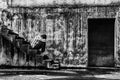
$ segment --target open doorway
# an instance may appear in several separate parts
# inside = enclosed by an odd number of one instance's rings
[[[96,19],[88,19],[88,66],[93,67],[113,67],[114,65],[114,29],[115,19],[113,18],[98,18]]]

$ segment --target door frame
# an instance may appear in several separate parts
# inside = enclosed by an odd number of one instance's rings
[[[87,20],[87,24],[88,28],[87,33],[87,50],[88,56],[87,67],[92,67],[90,66],[89,65],[89,52],[88,39],[89,41],[88,37],[89,39],[88,33],[89,29],[89,25],[88,20],[91,19],[114,19],[114,47],[113,60],[114,64],[113,62],[115,68],[116,64],[115,65],[116,61],[115,63],[116,60],[116,55],[117,57],[116,53],[117,49],[116,48],[117,43],[116,39],[117,31],[116,33],[117,29],[117,25],[116,27],[117,21],[116,23],[116,18],[94,18],[88,17]]]

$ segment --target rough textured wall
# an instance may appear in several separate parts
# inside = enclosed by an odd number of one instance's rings
[[[114,3],[118,3],[120,0],[13,0],[12,3],[13,6],[31,6],[29,7],[34,6],[41,6],[54,5],[62,5],[66,4],[70,5],[79,4],[88,4],[89,5],[90,4],[95,5],[97,5],[95,4],[100,5],[98,4],[103,5]]]
[[[114,7],[113,6],[109,7],[85,7],[73,9],[73,8],[50,8],[41,8],[43,9],[37,8],[32,9],[28,8],[12,8],[13,15],[14,14],[15,14],[13,22],[12,20],[12,25],[11,29],[12,29],[21,36],[25,38],[26,40],[30,41],[39,33],[46,33],[47,35],[47,39],[46,52],[48,52],[56,57],[60,58],[61,60],[61,65],[63,66],[72,67],[87,66],[88,58],[88,37],[87,32],[88,34],[88,28],[87,19],[90,18],[116,18],[116,24],[115,29],[118,31],[115,31],[116,36],[115,37],[115,43],[116,41],[115,48],[115,58],[117,66],[118,66],[120,62],[119,57],[119,28],[119,15],[116,15],[116,12],[117,14],[119,10],[118,7]]]
[[[87,41],[87,29],[85,25],[82,25],[85,23],[80,23],[85,20],[83,20],[84,18],[83,13],[79,12],[83,9],[69,9],[65,8],[61,9],[58,8],[54,9],[47,8],[43,9],[37,8],[33,9],[23,8],[12,8],[13,14],[14,14],[12,24],[10,25],[12,25],[11,29],[12,29],[22,37],[29,41],[33,41],[31,40],[39,33],[46,33],[47,35],[46,47],[46,51],[55,56],[61,58],[61,64],[64,66],[85,66],[87,63]],[[83,26],[85,27],[82,27]]]
[[[116,66],[119,67],[120,67],[120,9],[119,9],[116,15],[116,20],[115,24],[116,28],[116,42],[114,43],[116,43],[115,47],[116,51],[115,58],[116,56],[116,60],[115,60],[116,62]]]
[[[4,9],[8,8],[7,1],[9,0],[0,0],[0,9]]]

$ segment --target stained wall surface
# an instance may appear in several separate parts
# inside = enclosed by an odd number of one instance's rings
[[[25,8],[19,7],[9,8],[9,10],[14,16],[13,15],[13,20],[8,20],[4,21],[8,27],[8,28],[13,30],[14,32],[19,34],[20,36],[24,38],[28,41],[31,42],[32,40],[37,34],[41,33],[45,33],[47,36],[46,47],[46,51],[44,52],[48,52],[50,54],[55,54],[55,56],[60,58],[61,60],[61,66],[72,67],[87,67],[88,63],[88,22],[88,18],[115,18],[115,45],[115,50],[114,55],[115,65],[118,66],[120,65],[120,42],[119,38],[120,40],[120,22],[119,17],[120,19],[119,7],[113,6],[82,6],[84,7],[74,8],[48,8]],[[7,63],[11,61],[10,56],[9,54],[6,54],[7,49],[9,52],[9,47],[8,49],[4,48],[1,48],[1,64],[9,64]],[[21,65],[25,62],[24,55],[21,59]],[[18,55],[14,55],[15,60],[13,61],[17,60],[16,57]],[[6,59],[9,61],[5,61]],[[2,43],[0,44],[1,46],[2,44]],[[4,57],[3,55],[4,53]]]
[[[62,5],[66,4],[69,5],[73,5],[78,4],[78,5],[82,4],[95,5],[103,5],[110,4],[119,3],[120,1],[120,0],[12,0],[12,6],[25,6],[23,7],[27,6],[30,7],[35,6],[33,7],[37,6],[41,6],[42,4],[42,6],[53,5]]]

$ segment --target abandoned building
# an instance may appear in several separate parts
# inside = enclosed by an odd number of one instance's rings
[[[34,49],[29,49],[29,44],[21,42],[24,38],[27,42],[31,42],[36,35],[40,33],[43,33],[47,35],[46,46],[45,53],[48,53],[48,55],[54,54],[56,58],[57,57],[60,58],[60,66],[63,67],[119,67],[120,65],[120,8],[119,4],[120,4],[119,0],[48,0],[42,1],[44,0],[10,0],[7,11],[8,10],[11,14],[13,19],[9,19],[4,21],[9,29],[13,31],[17,35],[23,39],[16,39],[12,42],[14,45],[12,51],[10,42],[6,42],[4,40],[1,36],[0,38],[1,44],[0,49],[1,52],[0,57],[0,64],[2,65],[19,66],[39,66],[41,65],[41,61],[40,56],[36,55],[37,51]],[[17,48],[20,48],[18,52],[16,48],[17,42],[21,45]],[[15,35],[12,34],[8,36],[14,39]],[[13,54],[12,58],[11,59],[11,54]]]

